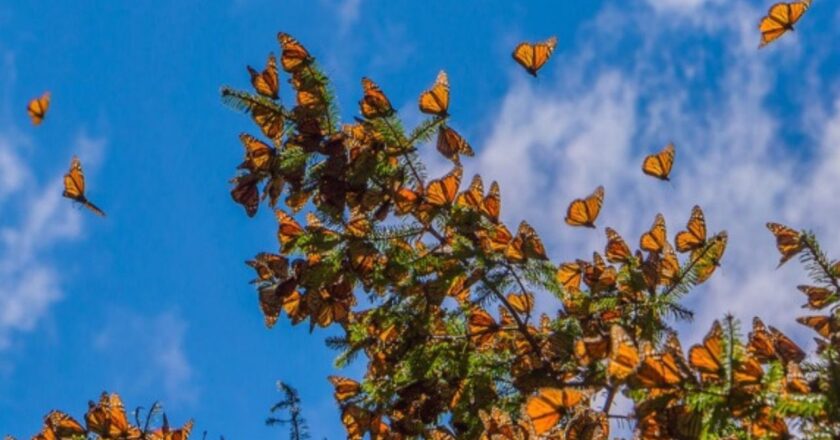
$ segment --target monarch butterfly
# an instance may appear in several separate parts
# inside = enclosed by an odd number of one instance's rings
[[[565,440],[600,440],[609,438],[609,422],[606,413],[590,410],[586,410],[572,419],[569,423],[565,430]]]
[[[687,224],[687,230],[679,232],[675,237],[676,251],[682,253],[701,248],[706,244],[706,226],[703,211],[699,206],[695,205],[692,209],[691,216]]]
[[[626,262],[633,257],[629,247],[621,236],[616,231],[609,227],[608,226],[605,230],[607,238],[607,244],[605,250],[606,260],[612,263],[619,263]]]
[[[529,314],[533,308],[534,304],[534,300],[533,295],[527,292],[517,294],[511,293],[507,295],[507,300],[513,309],[520,313],[525,314]]]
[[[251,174],[247,174],[233,179],[229,182],[236,184],[231,191],[231,196],[234,201],[244,207],[248,216],[253,217],[256,213],[258,209],[260,198],[259,190],[257,186],[260,181],[259,175]]]
[[[290,73],[307,66],[312,62],[312,58],[304,47],[294,38],[287,34],[280,32],[277,37],[282,49],[281,58],[281,64],[284,70]]]
[[[476,231],[476,235],[478,236],[482,249],[488,253],[492,253],[504,251],[508,248],[513,238],[512,234],[504,224],[499,223],[485,230]]]
[[[293,246],[298,237],[300,237],[305,232],[298,222],[291,216],[282,210],[279,209],[274,212],[279,225],[278,230],[278,240],[281,244],[281,248],[285,253]]]
[[[727,232],[723,231],[711,239],[711,243],[705,248],[701,249],[697,249],[693,252],[691,257],[695,262],[694,271],[696,283],[700,284],[708,280],[720,264],[720,262],[726,249],[728,238]]]
[[[500,188],[497,182],[493,181],[491,184],[488,194],[484,198],[481,204],[481,211],[488,219],[494,223],[498,223],[499,219],[501,206],[500,193]]]
[[[246,66],[251,78],[252,85],[257,92],[262,95],[272,99],[277,99],[279,95],[279,85],[278,72],[276,64],[276,59],[273,53],[268,56],[265,69],[261,72],[259,72],[250,66]]]
[[[579,361],[582,365],[587,366],[596,361],[606,358],[610,351],[611,341],[599,334],[592,336],[585,336],[575,342],[574,348],[574,352]]]
[[[49,432],[54,435],[54,438],[61,439],[70,439],[79,436],[83,436],[87,434],[86,430],[82,425],[69,415],[61,411],[53,410],[45,416],[44,423]]]
[[[665,181],[670,181],[669,176],[673,166],[675,154],[675,146],[671,143],[666,146],[663,150],[658,153],[646,156],[642,164],[642,171],[646,174]]]
[[[471,157],[474,156],[474,151],[464,138],[454,130],[448,127],[442,126],[439,128],[436,148],[441,154],[448,159],[458,162],[459,153]]]
[[[260,128],[264,135],[271,139],[276,140],[280,139],[284,131],[284,119],[283,114],[279,109],[268,106],[261,103],[255,102],[251,107],[251,114],[254,121]]]
[[[753,329],[749,336],[748,350],[760,361],[769,361],[777,359],[781,359],[784,363],[793,362],[800,363],[805,357],[805,352],[794,342],[780,331],[774,327],[770,326],[768,330],[760,319],[756,317],[753,320]]]
[[[640,246],[643,250],[654,253],[661,253],[667,243],[666,226],[664,216],[660,213],[658,213],[649,231],[643,234],[640,238]]]
[[[163,426],[158,430],[151,432],[148,437],[151,440],[186,440],[188,439],[194,424],[192,420],[187,421],[182,427],[174,430],[170,430],[168,419],[165,413],[163,415]]]
[[[485,349],[489,347],[499,329],[499,326],[488,312],[477,307],[470,311],[468,322],[468,331],[470,335],[470,341],[479,349]]]
[[[689,361],[692,367],[699,371],[703,382],[712,382],[720,380],[723,366],[724,347],[723,334],[722,328],[719,322],[715,321],[709,333],[704,337],[702,345],[696,345],[691,348],[689,352]]]
[[[267,171],[271,160],[274,155],[274,149],[256,138],[246,133],[241,133],[240,139],[245,149],[245,161],[237,167],[240,169],[246,169],[252,172],[263,171]]]
[[[610,354],[609,363],[607,369],[607,375],[614,380],[620,382],[625,380],[628,376],[634,372],[639,363],[640,359],[638,351],[626,331],[620,325],[613,325],[610,329]]]
[[[127,417],[123,403],[119,395],[115,393],[110,394],[103,392],[98,403],[89,402],[89,409],[85,417],[89,430],[104,438],[141,439],[142,433],[140,429],[130,424]]]
[[[811,286],[801,285],[797,288],[806,295],[808,296],[808,303],[803,308],[807,307],[813,310],[820,310],[837,301],[839,297],[830,290],[825,288]]]
[[[682,354],[676,350],[672,350],[661,353],[652,353],[650,348],[641,347],[640,350],[642,352],[641,361],[632,380],[635,386],[640,386],[649,390],[651,397],[655,397],[676,388],[680,387],[689,376]]]
[[[660,280],[660,284],[667,286],[673,285],[680,273],[680,263],[672,246],[666,242],[666,244],[662,259],[660,261],[660,268],[659,272]]]
[[[256,255],[253,260],[246,261],[247,265],[256,270],[258,278],[255,282],[264,281],[268,281],[274,279],[283,279],[287,277],[288,273],[288,259],[280,255],[263,252]]]
[[[584,199],[575,199],[568,207],[565,222],[571,226],[579,226],[595,228],[595,222],[600,212],[603,203],[604,195],[604,190],[603,186],[598,186],[593,193]]]
[[[469,186],[465,191],[458,195],[456,202],[456,206],[465,207],[478,211],[481,207],[484,195],[484,188],[482,179],[480,175],[475,174]]]
[[[359,394],[361,390],[361,385],[354,380],[348,378],[336,376],[328,376],[328,379],[335,389],[334,396],[337,402],[341,403]]]
[[[360,109],[363,116],[369,119],[389,116],[394,112],[390,102],[378,85],[368,78],[362,78],[363,93],[364,92],[363,98],[359,102]]]
[[[448,78],[445,72],[441,69],[434,84],[431,88],[420,95],[419,102],[419,108],[421,112],[441,117],[446,117],[449,105],[449,85]]]
[[[37,126],[40,125],[45,117],[50,104],[51,95],[50,92],[45,92],[39,97],[30,100],[27,106],[27,111],[32,121],[33,125]]]
[[[824,338],[829,339],[836,335],[839,330],[840,332],[840,324],[831,316],[816,315],[814,316],[809,316],[799,317],[796,319],[798,323],[807,326],[811,328]]]
[[[462,167],[458,166],[441,179],[432,180],[427,186],[424,197],[426,202],[433,207],[441,207],[446,206],[454,202],[459,188],[463,172]]]
[[[761,33],[761,37],[760,48],[765,46],[779,38],[788,31],[793,31],[795,25],[801,18],[811,5],[811,0],[803,0],[789,3],[780,2],[771,6],[766,16],[762,18],[758,26]]]
[[[75,156],[73,156],[69,171],[64,176],[64,187],[63,196],[75,201],[86,207],[99,216],[105,216],[105,213],[99,208],[88,200],[85,195],[85,181],[80,160]]]
[[[794,362],[788,362],[786,366],[785,389],[789,392],[803,394],[807,394],[811,392],[811,386],[807,381],[798,363]]]
[[[525,410],[533,425],[535,433],[539,435],[549,431],[560,421],[561,417],[582,403],[586,398],[585,394],[578,390],[571,388],[541,388],[536,395],[530,396],[525,405]]]
[[[523,221],[520,224],[516,235],[508,246],[505,252],[505,256],[511,261],[518,262],[528,258],[543,260],[548,260],[546,252],[543,244],[536,232],[527,222]]]
[[[781,254],[779,265],[780,266],[796,255],[802,250],[804,245],[800,233],[789,227],[777,223],[769,222],[765,225],[776,238],[776,245],[778,250]]]
[[[517,45],[512,54],[514,60],[526,69],[531,75],[536,77],[538,72],[545,64],[549,59],[556,46],[557,42],[557,38],[553,36],[542,42],[538,43],[532,43],[524,42]]]
[[[405,215],[414,211],[418,205],[420,200],[420,196],[417,191],[405,187],[398,189],[394,195],[395,209],[395,213],[400,216]]]
[[[557,281],[565,288],[569,290],[579,290],[582,277],[581,273],[582,269],[580,263],[563,263],[558,268],[556,275]]]

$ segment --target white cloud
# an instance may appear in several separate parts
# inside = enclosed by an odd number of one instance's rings
[[[818,126],[822,140],[813,160],[801,163],[789,160],[793,148],[808,148],[809,138],[797,144],[785,143],[791,127],[796,129],[799,109],[786,110],[784,116],[766,104],[778,88],[775,53],[756,50],[758,36],[754,24],[761,11],[744,5],[733,6],[726,15],[717,15],[716,2],[705,2],[709,5],[689,24],[674,25],[673,16],[664,12],[651,15],[647,7],[607,8],[585,28],[587,37],[573,53],[551,61],[539,82],[518,74],[504,100],[471,170],[501,182],[507,223],[514,225],[524,218],[537,228],[557,262],[590,257],[593,250],[602,250],[605,242],[603,226],[612,226],[634,243],[659,211],[666,215],[670,236],[683,228],[693,204],[702,205],[712,231],[728,230],[729,244],[721,272],[690,296],[687,304],[697,311],[695,323],[686,334],[688,341],[695,341],[705,333],[712,320],[731,310],[748,326],[754,314],[792,334],[807,346],[809,332],[794,322],[803,301],[795,286],[805,280],[805,272],[794,263],[776,271],[777,256],[772,237],[763,225],[768,221],[788,222],[791,226],[819,230],[827,248],[840,256],[840,243],[831,227],[840,213],[840,202],[833,194],[840,171],[840,105],[826,116],[803,115],[800,122]],[[597,231],[569,228],[563,222],[566,206],[574,198],[585,196],[601,183],[606,187],[605,207]],[[643,156],[660,148],[672,140],[678,146],[673,186],[642,175],[640,166]],[[787,63],[794,63],[800,55],[793,35],[774,50],[785,50]],[[802,86],[801,95],[807,97],[833,87],[817,78]],[[695,8],[700,1],[669,2],[659,4]],[[628,47],[615,44],[629,33],[638,40]],[[625,21],[619,29],[612,25],[618,16]]]
[[[0,212],[4,213],[0,219],[0,287],[0,348],[0,352],[14,343],[16,334],[32,330],[44,317],[54,303],[62,298],[60,270],[49,260],[49,251],[61,242],[79,238],[82,229],[80,212],[72,207],[70,201],[62,197],[62,176],[69,163],[69,156],[59,162],[42,164],[42,168],[49,169],[53,177],[46,181],[39,180],[34,168],[27,159],[28,153],[37,146],[22,132],[11,126],[0,127]],[[103,153],[105,142],[80,133],[73,143],[74,152],[92,160],[86,162],[88,172],[94,171]],[[3,94],[0,99],[7,115],[10,108],[21,108],[8,105],[15,76],[13,56],[5,53],[3,70],[0,74]]]
[[[98,351],[106,363],[112,363],[120,368],[107,369],[114,375],[109,378],[115,389],[119,389],[126,393],[140,393],[148,389],[161,390],[166,404],[192,403],[198,399],[198,389],[194,382],[194,372],[185,351],[185,339],[187,328],[185,321],[178,311],[168,311],[154,315],[146,316],[124,310],[113,310],[93,341],[93,348]]]

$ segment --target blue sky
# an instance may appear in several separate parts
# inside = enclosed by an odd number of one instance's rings
[[[325,376],[332,373],[333,354],[322,345],[327,332],[290,327],[283,321],[271,332],[264,328],[244,260],[260,251],[275,249],[273,217],[265,209],[252,221],[230,199],[228,182],[241,158],[238,133],[253,130],[247,118],[221,105],[220,85],[248,86],[245,64],[262,66],[279,30],[297,36],[333,77],[344,117],[355,115],[361,75],[374,77],[409,122],[418,121],[415,98],[445,68],[452,86],[453,125],[465,134],[479,153],[466,167],[502,184],[504,216],[511,224],[525,218],[537,227],[557,262],[585,256],[603,245],[603,232],[572,230],[561,225],[566,203],[604,183],[608,192],[602,222],[636,238],[662,210],[673,232],[684,223],[693,204],[704,206],[711,229],[728,229],[730,242],[722,273],[688,299],[697,312],[697,328],[685,330],[689,338],[702,336],[711,320],[730,310],[746,321],[754,314],[808,342],[792,320],[801,301],[794,288],[805,276],[794,264],[777,271],[773,243],[763,224],[770,219],[817,231],[828,250],[840,255],[840,237],[830,228],[840,212],[835,183],[840,179],[840,54],[834,49],[840,29],[840,5],[818,0],[794,34],[759,52],[755,24],[770,2],[706,0],[406,2],[359,0],[275,1],[255,0],[155,2],[85,1],[3,2],[0,11],[0,432],[26,437],[38,431],[42,415],[57,407],[79,416],[102,390],[119,391],[130,408],[160,399],[175,422],[191,417],[214,438],[265,438],[282,434],[263,426],[268,407],[280,397],[273,385],[280,378],[299,388],[315,438],[344,436]],[[85,165],[90,198],[109,214],[97,219],[60,197],[60,179],[74,153]],[[542,39],[557,34],[558,51],[538,79],[529,78],[509,57],[517,41]],[[640,157],[671,141],[679,148],[673,188],[639,174]],[[50,89],[54,100],[44,125],[33,129],[24,111],[28,99]],[[431,171],[446,171],[445,163],[428,153]],[[549,311],[553,302],[546,298],[539,305]]]

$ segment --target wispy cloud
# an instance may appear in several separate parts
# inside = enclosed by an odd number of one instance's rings
[[[148,316],[126,310],[116,309],[108,314],[108,318],[93,341],[93,348],[99,352],[105,362],[120,366],[119,368],[107,369],[112,375],[108,380],[114,387],[128,393],[140,393],[147,389],[162,390],[164,403],[169,404],[193,403],[197,400],[199,392],[194,380],[194,372],[185,350],[186,323],[178,311],[168,311]]]
[[[29,152],[38,146],[15,126],[2,126],[0,130],[0,247],[0,308],[0,352],[15,342],[15,335],[32,330],[43,318],[53,304],[62,298],[61,274],[49,257],[50,251],[60,243],[78,238],[82,230],[82,221],[79,211],[74,209],[69,201],[62,198],[62,176],[67,164],[62,162],[44,165],[54,172],[52,178],[46,181],[39,180],[27,158]],[[92,138],[82,132],[76,136],[73,146],[74,151],[92,159],[87,163],[93,171],[101,158],[105,144],[104,140]],[[0,99],[7,117],[14,78],[14,56],[3,54],[4,65],[0,78],[3,94]]]
[[[756,50],[758,36],[754,24],[762,11],[745,5],[728,6],[724,15],[717,1],[675,1],[657,2],[656,12],[643,3],[620,9],[607,6],[585,29],[587,37],[571,54],[558,54],[539,82],[516,75],[472,170],[501,183],[507,221],[514,224],[524,218],[533,223],[549,246],[551,255],[559,261],[587,257],[604,246],[603,228],[596,231],[569,228],[562,223],[568,202],[589,193],[600,183],[606,187],[606,203],[599,224],[613,226],[629,240],[648,229],[656,212],[665,213],[671,235],[684,227],[692,205],[701,204],[711,229],[729,231],[729,246],[720,273],[688,298],[698,315],[688,339],[697,339],[707,330],[710,322],[729,310],[745,321],[758,314],[781,328],[799,333],[794,320],[802,300],[793,287],[804,279],[804,272],[792,264],[778,271],[773,239],[763,224],[771,220],[820,231],[828,248],[840,254],[840,242],[831,228],[840,211],[840,204],[826,183],[840,178],[840,155],[835,147],[840,139],[840,111],[832,109],[823,116],[810,116],[801,108],[789,108],[782,113],[767,104],[778,88],[774,53]],[[673,187],[645,176],[639,170],[643,156],[660,148],[672,140],[678,148]],[[797,92],[807,97],[833,87],[817,75],[802,74],[812,79]],[[788,63],[800,58],[794,35],[781,42]],[[786,141],[798,125],[806,123],[816,127],[817,139],[795,132],[798,142]],[[796,162],[794,151],[810,148],[810,141],[820,145],[810,161]],[[672,8],[693,9],[696,15],[689,23],[676,23]],[[615,41],[634,41],[628,48]]]

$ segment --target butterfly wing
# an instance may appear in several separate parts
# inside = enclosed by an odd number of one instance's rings
[[[279,81],[275,55],[273,54],[269,54],[265,69],[260,73],[248,65],[247,69],[251,77],[251,82],[253,87],[259,94],[272,99],[277,99],[279,95]]]
[[[645,174],[667,181],[669,180],[669,176],[673,166],[675,154],[675,149],[673,144],[668,144],[661,152],[647,156],[644,160],[642,165],[642,169]]]
[[[362,83],[364,95],[362,99],[359,103],[361,112],[364,117],[371,119],[387,116],[394,112],[389,100],[375,82],[368,78],[363,78]]]
[[[32,99],[27,106],[27,111],[34,126],[40,125],[45,117],[50,104],[50,92],[46,92],[39,97]]]
[[[705,245],[706,239],[706,226],[703,212],[701,208],[695,205],[692,210],[691,216],[687,224],[687,230],[678,233],[675,239],[676,249],[680,253],[691,251],[700,248]]]
[[[445,126],[441,126],[438,133],[438,137],[436,147],[439,152],[445,157],[458,163],[458,157],[460,153],[467,156],[474,156],[474,151],[465,139],[453,129]]]
[[[802,241],[801,236],[798,232],[789,227],[777,223],[769,222],[765,225],[776,238],[776,246],[781,255],[779,266],[783,265],[787,261],[791,258],[796,255],[802,250],[804,245]]]
[[[458,166],[443,178],[431,181],[428,185],[426,191],[425,198],[428,203],[435,207],[442,207],[451,204],[456,198],[461,179],[463,172],[463,168]]]
[[[525,412],[532,422],[536,434],[540,435],[551,430],[560,420],[567,413],[578,405],[585,399],[585,395],[581,391],[570,388],[543,388],[535,395],[530,397],[527,401],[525,407]]]
[[[521,43],[515,48],[512,54],[514,60],[525,68],[531,75],[536,76],[538,71],[542,68],[549,59],[557,43],[556,37],[552,37],[540,43]]]
[[[289,35],[281,32],[277,37],[282,49],[281,58],[281,64],[284,70],[291,73],[307,66],[311,63],[312,59],[307,50],[295,39]]]
[[[419,99],[419,108],[421,112],[443,117],[447,115],[449,104],[449,84],[447,75],[444,71],[440,71],[438,75],[435,83],[432,88],[422,93]]]

